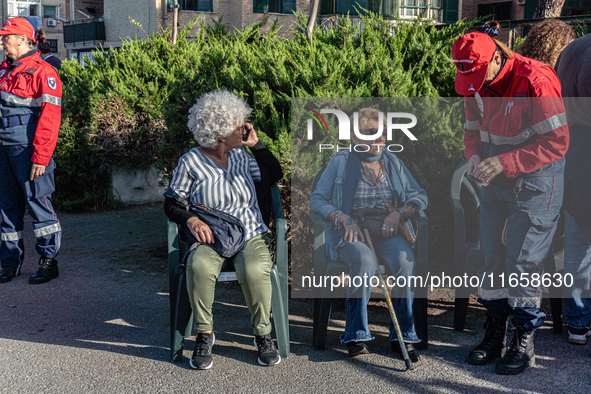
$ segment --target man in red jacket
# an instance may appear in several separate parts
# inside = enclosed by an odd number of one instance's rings
[[[56,257],[59,250],[61,237],[61,227],[51,203],[51,194],[55,190],[54,177],[55,162],[52,157],[57,141],[61,118],[61,104],[62,88],[60,79],[55,69],[41,59],[35,47],[36,39],[34,27],[24,18],[11,18],[0,31],[3,48],[7,58],[0,66],[0,107],[2,114],[0,133],[0,209],[2,215],[0,257],[1,262],[0,283],[8,282],[20,274],[20,269],[24,259],[23,222],[26,205],[33,220],[34,231],[37,238],[36,250],[40,255],[39,270],[29,278],[29,283],[37,284],[46,282],[59,276]]]
[[[480,239],[485,258],[485,265],[479,273],[483,283],[479,289],[479,300],[487,309],[486,334],[484,340],[469,354],[469,361],[474,364],[486,364],[499,357],[503,356],[496,366],[496,372],[502,374],[517,374],[535,363],[533,332],[544,323],[545,315],[540,309],[544,269],[542,263],[549,250],[562,204],[564,156],[568,148],[569,135],[559,81],[553,69],[542,63],[514,54],[504,45],[481,31],[495,33],[485,25],[482,30],[462,36],[454,43],[452,50],[453,60],[457,68],[455,87],[457,92],[465,97],[466,111],[465,151],[468,162],[467,172],[483,185],[480,196]],[[504,356],[507,324],[509,315],[513,318],[515,333],[511,346]]]

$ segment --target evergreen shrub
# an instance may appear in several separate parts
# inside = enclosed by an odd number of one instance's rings
[[[186,126],[188,110],[202,94],[213,89],[227,89],[245,98],[254,109],[251,121],[263,141],[280,160],[285,172],[283,192],[288,203],[292,167],[290,122],[292,97],[445,97],[456,96],[453,87],[455,71],[451,58],[451,45],[470,25],[460,22],[440,29],[423,20],[392,24],[371,13],[364,17],[361,32],[347,17],[340,19],[336,27],[326,32],[316,27],[311,41],[295,29],[291,38],[282,37],[275,22],[265,34],[260,31],[267,21],[249,26],[242,31],[229,33],[219,21],[213,27],[202,24],[196,37],[188,37],[195,20],[180,32],[176,46],[169,42],[167,31],[141,39],[128,40],[120,48],[94,53],[94,61],[82,66],[74,61],[64,61],[61,76],[64,87],[63,123],[56,153],[58,167],[56,200],[62,209],[81,209],[102,207],[109,204],[109,174],[114,167],[147,169],[154,165],[170,176],[181,155],[196,144]],[[416,144],[406,144],[401,157],[430,197],[429,215],[435,249],[451,257],[450,229],[453,224],[448,189],[453,169],[463,158],[463,119],[459,119],[454,132],[435,130]],[[310,176],[321,167],[318,162],[305,170]],[[299,14],[299,27],[304,31],[305,17]],[[305,221],[312,220],[308,213],[300,212]]]

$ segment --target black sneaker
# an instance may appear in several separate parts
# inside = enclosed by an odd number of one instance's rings
[[[195,348],[192,356],[189,362],[191,368],[196,369],[202,370],[206,370],[211,368],[213,364],[212,352],[212,348],[215,342],[215,335],[212,331],[212,333],[197,333]]]
[[[355,357],[364,354],[369,354],[369,351],[366,344],[363,342],[347,342],[346,344],[348,349],[348,353],[350,357]]]
[[[53,258],[49,258],[41,257],[39,261],[39,265],[40,267],[36,273],[32,275],[29,279],[29,284],[40,284],[45,283],[55,278],[59,277],[59,272],[57,264],[58,264],[57,260]]]
[[[5,283],[9,282],[15,277],[19,276],[20,274],[20,270],[16,267],[5,267],[0,270],[0,283]]]
[[[254,343],[258,350],[258,363],[263,366],[267,366],[279,364],[281,362],[281,358],[279,354],[274,345],[273,339],[270,334],[263,336],[255,336]]]
[[[418,351],[414,346],[412,343],[406,343],[405,341],[405,346],[410,360],[414,363],[417,363],[420,359],[420,355]],[[390,342],[392,351],[396,353],[404,360],[402,350],[400,346],[400,344],[398,340]]]

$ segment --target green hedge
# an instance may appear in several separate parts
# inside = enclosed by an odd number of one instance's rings
[[[362,32],[344,17],[335,28],[325,32],[317,28],[311,41],[294,29],[294,37],[287,39],[279,35],[279,26],[273,24],[267,33],[260,33],[266,22],[253,25],[240,32],[228,33],[221,23],[202,27],[198,36],[187,39],[193,23],[181,31],[176,46],[167,41],[169,32],[152,35],[143,40],[128,40],[119,49],[94,53],[94,62],[82,67],[74,61],[64,62],[61,75],[64,86],[63,124],[56,154],[58,164],[56,201],[62,209],[78,209],[95,208],[109,204],[108,181],[110,172],[114,167],[146,168],[155,165],[169,175],[182,154],[196,144],[186,127],[188,110],[200,95],[213,89],[226,88],[244,97],[254,109],[252,120],[264,143],[279,157],[285,171],[284,190],[289,190],[291,167],[290,105],[292,97],[445,97],[456,95],[453,88],[455,69],[451,60],[451,44],[470,26],[462,22],[437,29],[424,20],[393,25],[374,15],[364,16]],[[458,126],[457,133],[435,130],[418,144],[407,144],[402,157],[423,187],[428,191],[431,202],[429,213],[433,236],[442,246],[449,242],[451,210],[448,200],[449,180],[454,167],[462,158],[462,127]],[[305,25],[305,18],[300,14],[300,29]]]

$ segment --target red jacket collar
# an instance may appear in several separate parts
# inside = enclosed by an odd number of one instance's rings
[[[40,52],[37,50],[32,50],[28,52],[22,57],[17,61],[12,60],[12,59],[7,57],[6,60],[7,65],[10,67],[18,68],[19,67],[24,63],[28,61],[32,57],[37,56],[35,57],[39,57]]]
[[[491,83],[483,85],[483,89],[489,89],[501,96],[504,96],[504,93],[511,84],[511,81],[513,77],[513,73],[515,58],[506,58],[505,62],[502,68],[499,73],[496,77]]]

